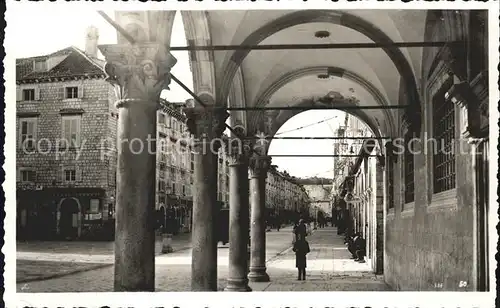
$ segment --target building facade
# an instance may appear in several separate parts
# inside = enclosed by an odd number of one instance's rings
[[[282,172],[278,170],[276,165],[271,165],[267,174],[266,187],[266,208],[268,219],[270,223],[284,223],[286,224],[295,222],[300,216],[307,212],[310,204],[310,199],[303,185],[299,184],[295,178],[289,175],[286,171]]]
[[[366,153],[360,152],[357,160],[364,162],[352,167],[344,182],[344,197],[353,197],[350,207],[353,211],[354,228],[377,240],[375,245],[367,239],[367,250],[378,259],[377,270],[384,273],[386,282],[398,290],[489,290],[488,230],[489,194],[488,184],[489,152],[488,93],[487,89],[488,71],[487,61],[488,56],[486,23],[487,11],[476,11],[450,17],[446,11],[433,11],[428,13],[425,40],[445,40],[450,36],[443,24],[445,20],[453,20],[463,26],[456,28],[456,35],[466,40],[467,44],[457,49],[447,46],[423,50],[421,97],[424,103],[413,117],[400,111],[397,116],[397,138],[385,144],[380,159],[367,158]],[[410,100],[401,85],[398,98],[402,104]],[[364,226],[365,219],[370,216],[376,221],[375,226]],[[461,48],[466,48],[469,52],[465,57]]]
[[[190,232],[192,225],[192,190],[194,166],[191,145],[192,136],[188,131],[185,123],[186,119],[182,113],[168,106],[162,98],[160,102],[163,107],[158,111],[157,118],[157,139],[156,198],[156,208],[159,216],[158,220],[163,232],[174,234],[181,232]]]
[[[105,79],[103,68],[103,62],[97,59],[97,33],[95,28],[90,28],[87,38],[87,51],[82,51],[74,47],[66,48],[49,55],[16,60],[16,69],[17,151],[16,155],[17,175],[17,224],[18,236],[22,238],[35,237],[49,239],[57,237],[66,238],[90,235],[113,216],[116,181],[116,131],[118,114],[114,105],[116,98],[113,89]]]

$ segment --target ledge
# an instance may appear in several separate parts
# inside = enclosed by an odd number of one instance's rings
[[[457,205],[458,201],[456,188],[446,191],[434,194],[432,196],[430,205],[426,208],[428,213],[439,211],[453,210],[457,210]]]
[[[391,208],[387,210],[387,219],[391,219],[391,220],[395,218],[395,209],[393,208]]]
[[[63,101],[61,102],[66,102],[64,103],[71,102],[81,102],[84,100],[81,98],[65,98],[61,100]]]
[[[83,114],[85,111],[83,109],[79,108],[63,108],[65,109],[60,109],[59,113],[63,115],[76,115]]]
[[[403,209],[401,212],[401,216],[402,218],[413,217],[415,212],[415,202],[413,201],[414,202],[410,202],[403,205]]]
[[[40,112],[17,112],[17,116],[20,117],[36,117],[40,116]]]

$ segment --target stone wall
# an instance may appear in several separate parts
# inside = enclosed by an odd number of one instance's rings
[[[428,103],[423,106],[423,122],[421,134],[422,141],[416,149],[420,154],[415,155],[414,162],[415,200],[413,204],[404,204],[404,184],[403,157],[399,155],[395,168],[395,211],[386,216],[386,233],[384,275],[387,283],[397,290],[448,291],[474,291],[473,257],[474,253],[473,238],[473,209],[475,201],[471,148],[461,137],[459,129],[460,124],[457,107],[455,105],[455,139],[461,142],[462,149],[460,153],[457,148],[455,159],[456,188],[437,194],[433,194],[433,156],[431,151],[426,152],[424,147],[425,137],[431,129],[432,111],[428,109]]]
[[[92,79],[88,80],[74,80],[66,82],[55,82],[17,85],[19,90],[28,89],[33,89],[37,92],[36,101],[18,101],[16,106],[18,118],[16,125],[17,140],[19,136],[19,119],[26,117],[35,117],[37,122],[36,134],[37,146],[28,152],[23,150],[18,146],[16,156],[18,170],[24,168],[36,171],[36,183],[45,187],[70,187],[63,179],[63,167],[69,167],[77,169],[77,181],[70,186],[77,188],[81,187],[102,188],[114,195],[114,176],[116,169],[116,152],[106,150],[104,141],[116,142],[116,117],[110,113],[116,113],[114,106],[115,96],[109,84],[103,79]],[[65,114],[81,115],[80,134],[80,147],[75,149],[58,147],[62,139],[62,116]],[[61,95],[63,88],[69,86],[77,86],[83,95],[75,99],[64,99]]]

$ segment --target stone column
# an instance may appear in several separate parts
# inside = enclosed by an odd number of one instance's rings
[[[98,46],[107,60],[105,68],[109,81],[115,88],[118,99],[116,106],[119,110],[117,159],[116,210],[114,285],[114,291],[154,291],[155,275],[155,231],[154,227],[155,215],[156,117],[160,92],[167,87],[170,81],[169,74],[170,68],[176,63],[176,59],[161,45],[150,43],[142,43],[137,45],[110,45]]]
[[[266,182],[267,172],[271,162],[271,158],[268,156],[260,156],[254,155],[250,161],[250,173],[251,211],[251,249],[250,272],[248,276],[249,280],[255,282],[266,282],[271,280],[266,272],[266,243],[265,208]]]
[[[217,226],[216,222],[218,214],[217,197],[217,152],[220,146],[220,138],[225,128],[224,124],[228,116],[227,112],[222,109],[197,107],[185,109],[185,113],[188,117],[187,125],[190,131],[194,136],[194,171],[192,229],[191,291],[217,291]]]
[[[226,291],[252,291],[248,284],[248,259],[249,225],[249,200],[248,161],[249,155],[248,151],[249,147],[245,147],[241,141],[240,146],[231,148],[229,167],[230,184],[229,209],[230,213],[229,224],[229,278],[228,276]]]

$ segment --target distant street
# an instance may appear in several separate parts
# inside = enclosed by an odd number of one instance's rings
[[[315,290],[322,291],[337,290],[341,291],[356,290],[387,290],[387,285],[383,282],[382,277],[369,272],[368,263],[362,264],[350,260],[341,238],[336,233],[334,228],[317,229],[309,238],[311,252],[308,256],[307,281],[297,281],[294,255],[290,248],[292,239],[291,227],[278,231],[267,232],[267,260],[268,272],[271,278],[271,283],[251,283],[250,285],[254,291],[310,291]],[[85,270],[81,272],[47,280],[17,283],[17,292],[100,292],[113,291],[113,258],[112,254],[95,254],[78,252],[64,253],[52,253],[39,251],[32,252],[18,252],[18,263],[25,264],[30,260],[19,260],[28,258],[33,261],[38,254],[38,262],[65,262],[72,261],[79,265],[84,264],[97,264],[104,267],[93,270]],[[156,291],[190,291],[191,249],[185,249],[169,254],[156,256]],[[228,247],[219,246],[218,253],[218,267],[219,287],[221,291],[226,285],[226,279],[228,272]],[[76,246],[77,242],[70,243]]]

